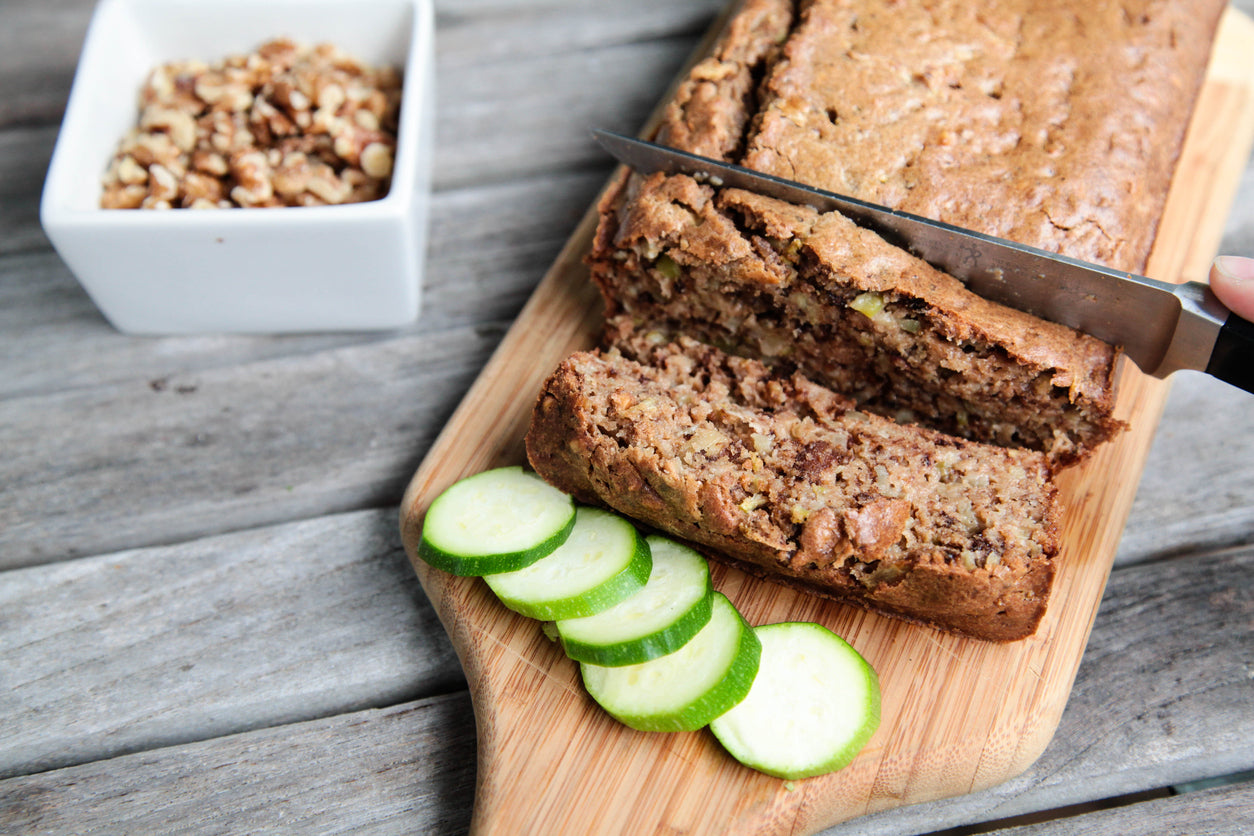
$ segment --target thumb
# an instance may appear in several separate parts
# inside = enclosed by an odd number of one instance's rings
[[[1254,321],[1254,258],[1235,256],[1221,256],[1215,259],[1210,272],[1210,286],[1221,302],[1233,312],[1247,320]]]

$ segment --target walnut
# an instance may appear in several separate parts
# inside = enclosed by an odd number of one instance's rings
[[[381,142],[372,142],[362,149],[359,160],[361,169],[367,176],[381,180],[391,175],[393,160],[392,148]]]
[[[180,186],[180,195],[181,205],[185,207],[200,206],[196,208],[207,208],[202,205],[206,202],[214,206],[224,197],[224,188],[222,180],[218,178],[199,171],[191,171],[184,177]]]
[[[368,146],[375,145],[383,146],[390,159],[391,151],[386,147],[389,143],[388,135],[380,131],[373,131],[361,128],[354,123],[345,122],[338,125],[336,130],[333,134],[333,147],[336,155],[352,166],[360,166],[362,155]]]
[[[146,168],[138,164],[133,157],[128,155],[119,159],[116,163],[114,169],[118,181],[125,184],[146,184],[148,179],[148,172]]]
[[[271,205],[274,195],[271,179],[271,168],[265,154],[257,150],[236,151],[230,158],[230,171],[237,184],[230,192],[231,199],[241,206],[254,206]]]
[[[102,208],[113,209],[135,209],[140,208],[149,191],[144,185],[134,184],[114,184],[106,187],[102,195],[101,204]]]
[[[272,177],[272,184],[275,191],[285,198],[295,197],[305,192],[309,177],[309,161],[306,154],[299,152],[290,152],[284,155],[280,163],[274,170]]]
[[[195,147],[197,140],[197,130],[195,121],[189,113],[183,110],[156,104],[145,107],[140,120],[140,129],[147,131],[160,131],[165,133],[180,152],[190,152]]]
[[[343,105],[347,98],[343,87],[336,83],[330,83],[322,86],[317,95],[316,104],[318,109],[333,114]]]
[[[340,179],[329,166],[320,163],[315,169],[307,185],[307,190],[328,204],[338,204],[346,202],[352,193],[352,187]]]
[[[179,180],[169,169],[159,164],[154,164],[149,167],[149,193],[146,201],[160,202],[168,204],[178,196],[179,190]]]
[[[195,93],[202,100],[217,109],[229,112],[238,112],[246,110],[253,103],[253,94],[249,86],[240,81],[229,78],[224,71],[209,71],[197,79],[194,86]]]
[[[207,208],[322,205],[376,200],[386,195],[393,169],[402,78],[396,68],[369,68],[329,43],[306,47],[285,39],[273,39],[249,54],[231,55],[212,65],[197,61],[172,62],[153,69],[141,87],[138,126],[126,134],[102,179],[102,208]]]
[[[124,143],[123,150],[141,166],[150,167],[155,164],[160,164],[172,170],[180,170],[184,168],[180,160],[182,153],[166,133],[151,133],[137,135],[132,143]]]
[[[356,125],[364,130],[375,131],[380,131],[380,126],[379,119],[372,111],[366,110],[357,110],[353,115],[353,120]]]
[[[221,178],[229,173],[229,167],[223,155],[214,151],[203,149],[198,149],[191,155],[191,165],[194,171]]]

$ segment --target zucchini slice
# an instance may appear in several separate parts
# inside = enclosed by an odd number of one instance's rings
[[[608,713],[629,727],[643,731],[691,731],[701,728],[739,703],[748,693],[758,669],[761,645],[753,630],[724,595],[714,592],[711,620],[678,651],[640,664],[621,667],[606,667],[588,664],[580,665],[585,689]]]
[[[654,566],[648,581],[643,588],[614,606],[592,616],[556,621],[556,628],[567,655],[576,661],[611,667],[638,664],[678,650],[710,620],[712,609],[712,587],[708,565],[705,558],[690,548],[663,537],[651,536],[647,538]]]
[[[567,540],[553,552],[530,565],[516,571],[485,575],[484,580],[505,606],[527,617],[549,621],[594,615],[618,603],[643,587],[651,574],[652,560],[650,548],[631,522],[617,515],[593,507],[577,507],[573,528]]]
[[[762,644],[760,667],[749,693],[740,703],[710,723],[711,731],[733,757],[745,765],[775,777],[795,780],[835,771],[849,764],[870,738],[880,722],[880,692],[877,673],[856,650],[825,627],[814,623],[786,622],[754,628]]]
[[[434,567],[458,576],[477,576],[520,569],[551,553],[567,539],[575,521],[575,505],[571,497],[544,482],[538,475],[516,466],[485,471],[454,483],[433,501],[426,514],[417,552],[419,557]]]

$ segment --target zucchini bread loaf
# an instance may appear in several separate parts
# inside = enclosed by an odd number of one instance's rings
[[[548,480],[586,501],[604,503],[762,575],[875,610],[983,639],[1010,641],[1033,633],[1045,609],[1053,575],[1059,512],[1051,472],[1077,461],[1121,428],[1112,415],[1118,351],[1090,337],[987,302],[944,273],[845,218],[687,177],[622,174],[606,192],[589,263],[607,304],[606,351],[573,355],[550,379],[537,403],[526,445],[533,467]],[[1117,269],[1143,273],[1224,0],[744,0],[709,57],[695,66],[666,110],[656,138],[666,144]]]
[[[1045,610],[1054,568],[1057,505],[1044,454],[989,446],[910,426],[855,409],[853,402],[797,374],[775,376],[760,362],[730,355],[686,337],[671,343],[652,333],[633,336],[607,352],[574,354],[551,376],[538,400],[526,442],[530,463],[543,478],[585,502],[602,504],[706,548],[711,556],[828,597],[977,638],[1007,642],[1032,634]]]
[[[1219,15],[1221,0],[896,0],[747,0],[708,59],[698,63],[669,105],[657,138],[664,143],[1067,255],[1133,271],[1145,266]],[[1075,462],[1121,427],[1111,416],[1117,351],[1094,339],[982,301],[956,281],[835,213],[824,214],[684,178],[623,176],[603,198],[601,220],[589,262],[617,328],[658,327],[692,335],[784,370],[797,369],[882,414],[912,419],[967,438],[1044,451],[1056,465]]]

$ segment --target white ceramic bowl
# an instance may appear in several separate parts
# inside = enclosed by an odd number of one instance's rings
[[[121,331],[142,334],[387,329],[412,321],[418,315],[425,242],[433,116],[433,17],[430,0],[100,0],[89,28],[41,199],[41,222],[54,247],[110,322]],[[275,36],[309,44],[332,42],[365,64],[397,66],[403,73],[402,103],[392,181],[388,194],[380,200],[339,206],[286,208],[135,210],[99,209],[102,178],[122,136],[138,119],[138,92],[150,69],[169,61],[194,58],[213,63],[233,54],[248,53]]]

